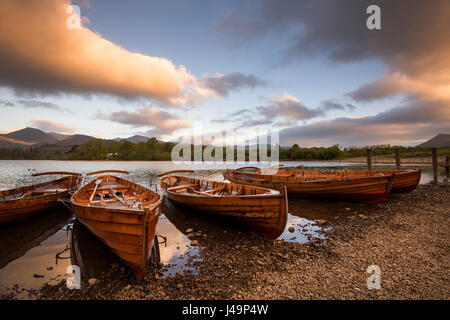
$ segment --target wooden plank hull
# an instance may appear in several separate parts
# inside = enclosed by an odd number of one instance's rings
[[[161,209],[161,196],[153,191],[123,179],[118,178],[123,184],[135,189],[133,190],[139,194],[145,192],[150,196],[155,198],[151,205],[145,206],[141,209],[135,209],[94,206],[84,202],[84,195],[91,193],[92,185],[93,181],[79,190],[71,199],[73,211],[79,220],[95,235],[104,243],[120,258],[130,267],[134,270],[136,278],[141,281],[144,278],[146,270],[147,262],[150,257],[152,248],[154,244],[155,231]]]
[[[379,176],[340,180],[332,179],[328,179],[305,181],[299,181],[294,178],[284,177],[279,177],[253,174],[251,175],[230,171],[226,171],[223,176],[231,182],[269,188],[279,188],[285,186],[289,195],[298,196],[305,196],[317,198],[345,201],[368,203],[378,203],[384,200],[388,195],[392,185],[394,176]]]
[[[395,176],[390,193],[395,194],[402,194],[409,193],[415,190],[420,182],[421,176],[421,170],[407,170],[401,171],[394,170],[392,171],[376,171],[385,174],[391,174],[395,173]]]
[[[280,193],[269,190],[257,188],[265,191],[261,194],[233,196],[219,196],[215,197],[193,194],[167,191],[167,195],[170,200],[177,204],[197,210],[203,213],[211,214],[233,220],[245,226],[266,237],[274,239],[278,237],[284,231],[287,221],[287,197],[285,188],[281,188]],[[189,183],[203,183],[208,180],[189,179]],[[234,184],[229,186],[235,190],[242,186]],[[161,186],[167,190],[168,186],[162,179]],[[219,182],[207,181],[210,185],[215,186]],[[250,189],[247,185],[248,193],[252,193]]]
[[[2,191],[0,193],[0,226],[9,224],[23,220],[27,218],[41,213],[58,206],[59,204],[58,199],[69,197],[70,190],[75,189],[79,184],[81,180],[81,177],[67,177],[65,178],[59,179],[31,186]],[[49,184],[64,187],[65,189],[45,194],[30,197],[20,198],[20,195],[26,194],[27,192],[38,191],[40,187],[43,187]]]

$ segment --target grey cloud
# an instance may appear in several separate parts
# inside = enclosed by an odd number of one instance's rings
[[[356,108],[354,105],[348,103],[344,104],[341,104],[334,101],[329,100],[325,100],[321,102],[320,105],[319,109],[323,111],[325,113],[331,110],[354,111]]]
[[[208,88],[214,90],[218,94],[222,96],[227,96],[231,90],[238,90],[244,88],[252,88],[264,86],[268,84],[265,80],[259,78],[254,75],[250,74],[243,74],[239,72],[235,72],[230,74],[224,75],[217,75],[203,79],[203,84]]]
[[[127,111],[118,111],[107,114],[99,114],[97,117],[133,127],[150,127],[146,134],[153,135],[168,135],[179,129],[189,128],[192,126],[190,122],[183,120],[177,115],[166,112],[152,107],[140,108],[133,112]]]
[[[411,99],[405,105],[399,106],[372,116],[357,118],[342,117],[329,120],[320,121],[301,126],[292,127],[285,129],[280,132],[280,140],[285,143],[301,143],[305,145],[324,144],[332,145],[337,143],[343,145],[352,145],[383,144],[389,142],[397,142],[403,144],[410,144],[421,140],[425,137],[439,133],[449,131],[450,116],[445,110],[443,105],[438,102],[429,102],[425,103],[420,100],[415,100]]]

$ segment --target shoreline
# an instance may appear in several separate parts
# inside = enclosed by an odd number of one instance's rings
[[[207,237],[193,237],[201,259],[192,259],[187,262],[195,271],[180,273],[161,279],[161,269],[150,269],[143,282],[138,283],[129,271],[121,273],[120,266],[113,266],[99,277],[99,283],[94,285],[84,283],[81,290],[67,290],[64,281],[55,286],[45,286],[39,293],[40,299],[115,299],[119,300],[138,299],[329,299],[450,299],[449,275],[446,264],[450,247],[448,233],[450,229],[450,189],[447,184],[433,185],[421,185],[410,194],[391,196],[382,203],[375,205],[294,199],[289,200],[290,212],[312,220],[310,209],[314,208],[314,219],[318,222],[326,239],[316,239],[306,244],[277,240],[273,241],[247,232],[239,233],[223,226],[223,233],[206,231]],[[368,265],[379,265],[381,272],[381,290],[369,290],[366,286]],[[205,231],[204,226],[189,221],[191,229]]]

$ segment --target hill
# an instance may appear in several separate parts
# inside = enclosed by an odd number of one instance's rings
[[[443,148],[450,147],[450,134],[438,134],[438,135],[419,145],[417,146],[419,147],[432,148]]]
[[[27,128],[5,134],[0,135],[1,136],[7,138],[13,139],[24,145],[31,144],[40,144],[45,143],[49,144],[54,143],[59,140],[47,133],[41,130],[27,127]]]

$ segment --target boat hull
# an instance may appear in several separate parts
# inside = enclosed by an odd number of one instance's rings
[[[212,197],[167,191],[168,198],[175,203],[195,210],[204,213],[233,220],[245,226],[263,236],[274,239],[281,235],[285,228],[287,221],[288,204],[287,203],[287,191],[282,187],[279,193],[270,194],[266,195],[262,194],[231,197]],[[239,185],[234,186],[239,187]]]
[[[18,198],[12,195],[21,194],[35,190],[36,192],[40,187],[52,184],[58,184],[65,185],[67,190],[67,185],[73,189],[77,187],[81,181],[81,177],[76,176],[71,178],[69,177],[55,180],[31,186],[2,191],[0,193],[0,206],[0,226],[11,224],[39,214],[54,208],[60,205],[58,199],[69,197],[69,190],[54,192],[42,195],[24,198]]]
[[[402,194],[409,193],[415,190],[420,182],[421,176],[421,170],[407,170],[403,171],[376,171],[385,174],[391,174],[395,173],[395,176],[390,193],[395,194]]]
[[[303,197],[307,197],[345,201],[358,202],[371,204],[381,202],[386,198],[390,191],[394,177],[392,175],[388,176],[360,178],[340,180],[327,179],[302,182],[291,180],[286,176],[284,181],[282,176],[279,181],[272,178],[262,179],[255,179],[256,174],[250,177],[243,174],[235,174],[228,171],[224,173],[224,177],[230,181],[236,183],[275,189],[285,186],[289,195]]]
[[[105,244],[134,271],[136,278],[140,281],[145,277],[147,262],[150,257],[154,242],[156,225],[161,211],[161,195],[154,193],[158,200],[148,207],[144,207],[140,210],[131,210],[123,208],[112,208],[97,206],[91,206],[85,203],[80,203],[78,199],[85,189],[90,187],[89,183],[72,196],[72,209],[77,218],[96,236]],[[152,191],[136,184],[132,187],[141,192],[148,192],[153,193]],[[121,179],[129,185],[134,183]]]

